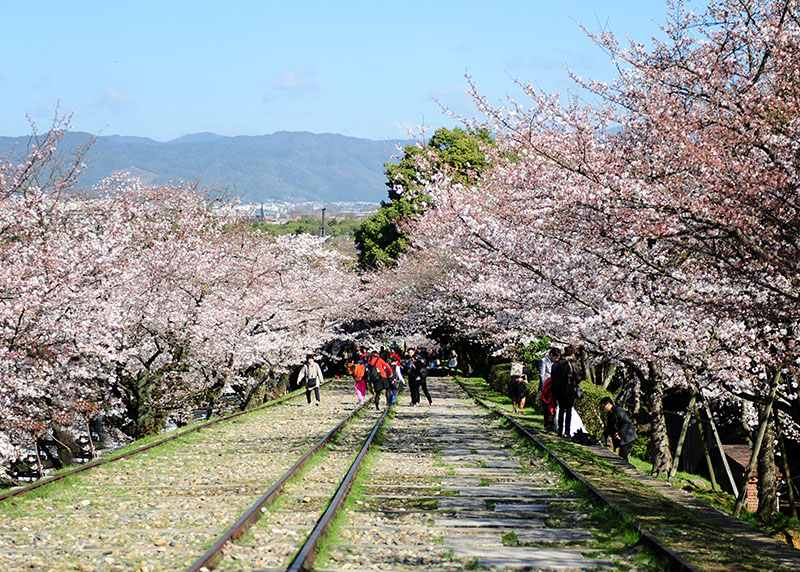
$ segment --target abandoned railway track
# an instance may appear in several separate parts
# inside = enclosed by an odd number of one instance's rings
[[[232,419],[115,463],[104,465],[0,503],[0,570],[85,570],[153,572],[157,570],[337,570],[596,569],[626,567],[643,570],[677,568],[656,543],[643,550],[638,536],[622,534],[623,524],[609,524],[604,503],[567,478],[544,457],[532,453],[499,418],[476,405],[452,379],[432,379],[433,406],[409,407],[404,396],[390,413],[367,407],[358,413],[350,382],[340,381],[325,389],[320,407],[293,402]],[[378,444],[366,453],[373,439]]]
[[[338,424],[342,429],[333,436],[345,442],[348,433],[358,433],[365,423],[372,427],[374,414],[342,423],[356,411],[355,394],[348,383],[337,382],[324,390],[321,406],[307,406],[304,398],[221,422],[138,453],[134,456],[99,465],[0,502],[0,570],[178,570],[188,568],[239,516],[310,449],[321,448],[321,440]],[[324,466],[317,473],[325,474],[328,469]]]

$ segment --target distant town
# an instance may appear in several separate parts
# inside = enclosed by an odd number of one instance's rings
[[[378,210],[380,203],[370,202],[335,202],[331,203],[311,202],[304,202],[271,201],[267,202],[239,204],[235,207],[235,211],[245,218],[256,220],[265,223],[280,224],[300,218],[321,218],[324,210],[326,217],[365,219]]]

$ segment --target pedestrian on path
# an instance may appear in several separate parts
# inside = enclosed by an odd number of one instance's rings
[[[381,391],[384,391],[386,396],[386,407],[390,407],[392,400],[392,382],[394,375],[392,368],[385,360],[380,357],[378,351],[373,350],[370,355],[367,371],[367,377],[373,388],[375,396],[375,401],[376,409],[380,409],[379,403]]]
[[[555,407],[555,399],[550,390],[550,396],[546,399],[544,394],[545,390],[545,385],[551,378],[552,366],[560,359],[561,351],[558,347],[551,347],[547,354],[540,360],[539,369],[539,385],[538,387],[542,404],[542,411],[544,418],[544,425],[545,429],[555,428],[556,424],[553,414]],[[550,403],[552,397],[553,404]]]
[[[421,353],[415,353],[412,359],[411,366],[411,370],[409,376],[409,388],[411,395],[411,406],[418,406],[420,401],[420,389],[422,390],[430,405],[432,404],[432,399],[427,386],[427,381],[428,371],[426,359]]]
[[[311,393],[313,389],[315,396],[315,405],[319,406],[320,400],[320,392],[319,388],[324,381],[321,369],[314,359],[313,355],[309,354],[306,357],[306,362],[301,369],[298,378],[298,384],[305,384],[307,403],[311,405]]]
[[[457,353],[454,348],[451,352],[450,358],[448,363],[449,375],[452,376],[458,374],[458,357]]]
[[[512,406],[514,413],[520,412],[521,413],[524,409],[528,394],[527,382],[524,376],[522,374],[513,376],[509,384],[509,396],[512,402]]]
[[[569,345],[564,348],[563,355],[552,367],[551,374],[552,391],[556,398],[559,407],[557,424],[558,428],[558,434],[562,436],[571,437],[570,431],[572,411],[578,392],[578,387],[580,382],[578,369],[574,362],[575,346]]]
[[[353,370],[353,375],[355,388],[359,405],[363,405],[365,403],[366,395],[366,383],[365,379],[366,373],[366,361],[363,355],[355,355],[356,361]]]
[[[543,386],[541,394],[541,400],[543,405],[544,419],[544,429],[547,431],[557,432],[557,420],[555,414],[557,407],[557,402],[552,390],[552,377],[547,377]]]
[[[608,397],[604,397],[601,401],[601,405],[608,414],[606,424],[601,439],[601,443],[608,445],[610,439],[613,449],[619,448],[619,455],[624,461],[628,462],[628,456],[633,443],[638,436],[627,412],[620,405],[614,405],[613,401]]]
[[[402,367],[400,351],[399,347],[394,347],[389,355],[389,359],[385,361],[392,367],[394,374],[394,379],[392,385],[392,403],[396,403],[397,396],[401,388],[405,386],[405,380],[402,371]]]

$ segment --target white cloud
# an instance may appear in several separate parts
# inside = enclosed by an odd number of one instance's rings
[[[92,103],[91,107],[93,111],[108,111],[116,113],[131,109],[135,106],[128,96],[110,87],[106,87],[98,94]]]
[[[282,94],[287,97],[292,99],[306,96],[318,90],[319,86],[317,82],[317,73],[313,66],[309,64],[300,64],[291,69],[287,69],[279,71],[266,81],[271,88],[265,95],[265,100],[273,100],[276,93]]]

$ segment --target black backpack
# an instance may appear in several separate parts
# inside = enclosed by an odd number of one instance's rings
[[[374,385],[380,382],[382,377],[380,374],[380,371],[376,364],[369,364],[369,362],[366,366],[366,377],[369,382]]]

